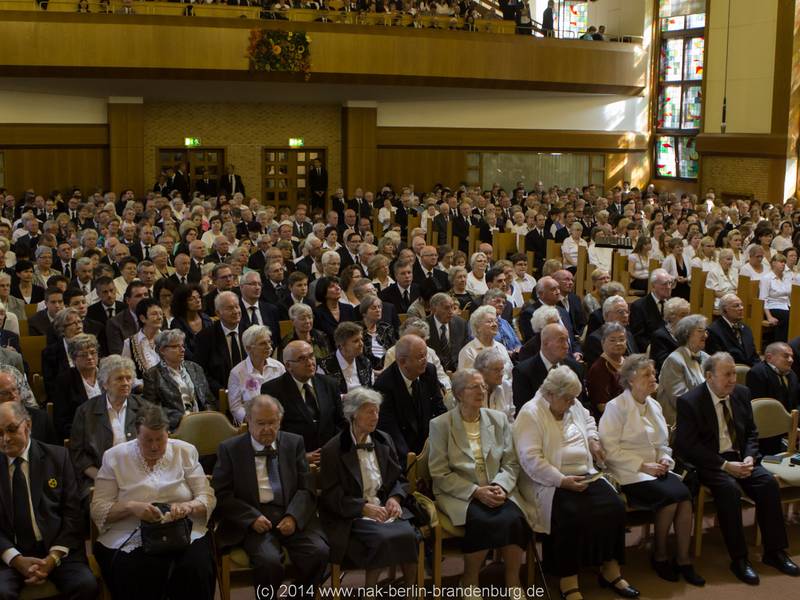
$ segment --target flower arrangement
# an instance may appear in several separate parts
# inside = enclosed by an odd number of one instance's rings
[[[311,38],[304,32],[293,32],[278,30],[255,29],[250,32],[248,55],[251,70],[260,71],[277,71],[302,73],[307,81],[310,77],[310,46]]]

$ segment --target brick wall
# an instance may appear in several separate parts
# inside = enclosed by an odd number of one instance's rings
[[[236,172],[242,176],[248,195],[263,199],[261,175],[262,147],[286,147],[291,136],[304,138],[306,147],[327,148],[327,166],[329,174],[329,186],[332,190],[341,185],[341,118],[339,105],[230,104],[154,103],[144,105],[144,181],[151,187],[157,176],[156,158],[158,147],[182,147],[187,136],[200,138],[203,147],[225,147],[225,161],[236,165]]]
[[[713,187],[718,197],[723,193],[731,193],[754,194],[755,199],[764,200],[770,199],[770,169],[773,159],[762,158],[706,156],[702,158],[700,191],[704,191],[709,187]]]

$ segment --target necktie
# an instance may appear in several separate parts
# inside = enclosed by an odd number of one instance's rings
[[[663,318],[664,312],[664,310],[665,300],[661,299],[663,300],[659,300],[659,311],[662,318]]]
[[[305,400],[306,404],[311,411],[314,416],[315,421],[319,419],[319,413],[315,396],[312,388],[309,383],[305,383],[303,387],[305,394]]]
[[[12,479],[12,491],[16,539],[16,545],[21,554],[29,554],[35,550],[36,540],[32,522],[28,489],[26,478],[22,470],[23,458],[19,456],[13,460],[14,472]]]
[[[230,339],[231,353],[231,364],[234,366],[238,365],[241,362],[242,358],[239,346],[236,332],[232,332],[228,335]]]
[[[427,274],[427,279],[432,279],[433,275],[432,276],[432,271],[429,271]]]
[[[260,324],[260,323],[257,316],[256,310],[256,306],[251,306],[249,309],[250,313],[250,317],[251,325],[256,324]]]
[[[743,346],[741,328],[741,324],[735,324],[733,329],[736,337],[737,343],[739,346]]]
[[[736,431],[731,411],[728,405],[728,398],[724,398],[721,403],[722,405],[723,415],[731,442],[734,449],[737,449],[736,435]]]
[[[418,379],[415,379],[412,383],[411,387],[412,389],[412,400],[415,412],[418,416],[420,413],[421,400],[420,395],[420,384]]]
[[[148,244],[144,245],[144,250],[143,254],[145,259],[149,259],[150,246],[151,245]]]
[[[440,335],[442,355],[445,357],[445,361],[443,361],[447,366],[452,367],[451,362],[451,348],[449,340],[448,335],[447,325],[443,324],[440,327]]]
[[[365,443],[361,444],[356,444],[356,449],[359,450],[364,450],[369,452],[373,452],[374,450],[374,444],[372,443]]]
[[[785,390],[788,390],[789,386],[788,381],[788,379],[786,375],[779,374],[779,377]]]
[[[185,285],[187,284],[187,280],[185,276],[181,276],[180,278],[180,282]]]
[[[64,271],[64,275],[66,278],[71,280],[71,268],[68,262],[65,266]]]
[[[408,289],[404,290],[402,296],[404,309],[405,307],[406,311],[410,304],[410,299]]]
[[[114,308],[112,307],[108,307],[107,310],[108,318],[110,319],[114,317]]]

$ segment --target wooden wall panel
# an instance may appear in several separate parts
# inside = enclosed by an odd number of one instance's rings
[[[377,109],[372,107],[343,107],[342,112],[342,142],[343,154],[342,167],[343,185],[347,198],[352,195],[356,187],[360,187],[370,190],[376,190],[376,163],[377,159],[376,146]]]
[[[107,148],[0,148],[5,160],[5,186],[13,193],[18,194],[27,189],[31,188],[44,195],[56,189],[64,191],[70,186],[80,187],[85,195],[98,189],[108,189],[109,152]]]
[[[436,183],[441,183],[453,189],[464,180],[466,173],[466,150],[453,149],[415,149],[379,148],[377,152],[377,178],[379,185],[390,183],[397,189],[403,185],[414,184],[418,191],[431,190]]]
[[[142,103],[137,104],[108,104],[109,135],[110,141],[110,179],[112,188],[118,190],[129,188],[136,190],[144,190],[144,107]]]
[[[84,124],[12,124],[0,123],[0,147],[13,147],[56,146],[60,147],[77,146],[81,147],[104,146],[108,145],[108,126],[100,124],[96,125]]]

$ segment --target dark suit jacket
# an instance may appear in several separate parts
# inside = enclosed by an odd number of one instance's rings
[[[653,332],[664,326],[665,323],[660,313],[658,305],[654,299],[652,294],[648,294],[632,303],[630,307],[630,329],[633,334],[636,341],[637,347],[645,351],[647,347],[651,342]]]
[[[676,403],[677,413],[673,444],[676,455],[695,466],[702,476],[704,471],[719,471],[725,459],[720,455],[719,440],[719,427],[715,407],[706,382],[678,397]],[[752,456],[756,465],[760,462],[757,430],[753,418],[750,392],[745,386],[737,385],[730,396],[731,409],[736,432],[737,449],[741,459]]]
[[[300,240],[305,240],[306,237],[312,233],[313,229],[313,225],[310,221],[305,221],[301,223],[293,220],[293,236],[298,238]]]
[[[346,394],[348,391],[346,382],[337,358],[335,353],[320,362],[320,366],[325,373],[336,381],[341,394]],[[362,354],[357,356],[355,362],[357,375],[361,385],[370,387],[372,383],[373,372],[371,360]]]
[[[30,443],[29,464],[30,499],[36,523],[41,534],[44,547],[49,549],[56,544],[70,549],[70,555],[84,556],[85,542],[82,534],[84,522],[73,465],[65,448],[42,443],[32,438]],[[13,506],[10,471],[8,462],[4,455],[0,461],[0,502],[4,508],[0,512],[0,553],[15,547],[15,522],[13,516]]]
[[[488,223],[482,220],[479,225],[479,238],[480,242],[491,244],[493,239],[493,234]],[[504,232],[504,224],[498,218],[496,225],[499,234]]]
[[[419,288],[416,284],[412,282],[409,288],[409,297],[410,301],[406,304],[404,301],[397,283],[394,283],[379,291],[378,295],[381,300],[393,304],[400,314],[405,314],[410,306],[419,296]]]
[[[220,177],[218,189],[224,192],[228,198],[234,193],[230,180],[230,175],[226,173],[226,174]],[[234,174],[236,186],[235,192],[239,192],[245,195],[245,189],[240,175]]]
[[[800,405],[800,387],[797,376],[791,369],[786,376],[788,386],[784,385],[779,375],[766,361],[759,361],[747,372],[746,383],[753,398],[773,398],[781,402],[789,413]]]
[[[428,437],[430,420],[446,411],[435,367],[428,362],[425,373],[418,378],[420,389],[417,407],[409,393],[397,362],[384,369],[374,383],[374,389],[383,394],[383,403],[380,410],[379,428],[391,436],[398,451],[398,456],[406,456],[409,451],[419,453]]]
[[[332,347],[335,347],[334,340],[334,332],[337,326],[343,322],[356,320],[356,316],[355,309],[349,304],[339,301],[339,321],[335,320],[332,314],[325,305],[320,304],[313,308],[314,322],[314,329],[321,331],[329,337]]]
[[[439,245],[447,243],[449,244],[450,240],[447,239],[447,225],[451,220],[448,215],[447,220],[442,214],[436,214],[433,220],[433,231],[438,234]]]
[[[322,449],[320,468],[321,475],[320,518],[331,548],[331,562],[342,563],[350,538],[350,531],[354,520],[360,518],[365,502],[359,461],[349,428],[329,441]],[[404,476],[405,458],[401,461],[398,457],[406,455],[397,451],[391,435],[380,430],[374,430],[371,436],[381,476],[382,485],[376,494],[383,505],[392,496],[397,497],[401,503],[408,493]],[[404,509],[403,519],[407,518],[411,515]]]
[[[471,216],[466,220],[460,213],[459,216],[453,219],[452,234],[459,238],[459,249],[463,252],[468,252],[469,236],[470,227],[477,225]]]
[[[276,290],[275,285],[265,275],[262,279],[262,286],[261,299],[273,305],[277,305],[285,297],[290,293],[285,284],[283,284],[280,291]]]
[[[600,328],[605,323],[604,318],[602,312],[602,308],[598,308],[590,314],[587,323],[587,337]]]
[[[211,179],[207,180],[200,179],[196,184],[196,191],[202,194],[207,197],[212,196],[216,196],[218,188],[217,181]]]
[[[513,399],[517,414],[522,406],[533,398],[536,392],[544,381],[548,372],[540,354],[538,353],[533,357],[520,362],[514,367],[512,375],[512,383]],[[568,355],[560,364],[570,367],[579,377],[583,386],[583,367]],[[585,397],[585,388],[580,396]]]
[[[313,274],[312,271],[313,260],[311,256],[307,255],[295,263],[296,269],[306,274],[308,278],[309,283],[316,278]]]
[[[569,306],[568,311],[570,318],[572,322],[575,334],[578,338],[581,336],[585,327],[586,327],[587,321],[580,298],[574,292],[570,292],[567,296]]]
[[[583,349],[583,356],[588,369],[592,364],[602,353],[601,331],[597,330],[587,337]],[[630,329],[626,328],[627,348],[626,356],[640,352],[644,352],[644,350],[639,348],[633,335]]]
[[[540,235],[535,229],[527,233],[525,237],[525,244],[526,252],[534,251],[534,260],[538,278],[541,271],[541,268],[546,258],[547,240],[547,229],[543,230],[544,235]]]
[[[311,452],[320,448],[339,431],[348,428],[342,412],[341,396],[335,379],[316,373],[309,382],[312,386],[317,402],[320,417],[318,421],[314,420],[312,412],[304,401],[292,376],[287,372],[281,376],[262,384],[261,392],[279,399],[285,410],[281,429],[303,436],[306,450]]]
[[[78,406],[71,424],[70,443],[69,452],[76,470],[76,475],[83,493],[88,493],[89,487],[93,485],[93,481],[83,473],[86,469],[93,466],[99,469],[101,465],[104,452],[113,446],[113,435],[107,408],[107,398],[104,393],[89,400]],[[135,420],[138,412],[142,406],[142,399],[137,395],[130,395],[127,401],[125,425],[125,432],[127,441],[133,440],[136,436]]]
[[[721,350],[730,353],[737,364],[754,365],[758,359],[751,329],[743,323],[741,331],[742,344],[738,343],[734,331],[722,317],[717,317],[708,328],[708,336],[705,349],[710,355]]]
[[[41,409],[27,407],[28,412],[31,416],[31,438],[47,444],[61,445],[63,441],[59,439],[52,421],[49,415],[45,410]]]
[[[677,340],[667,331],[666,327],[661,327],[652,334],[650,352],[650,358],[655,362],[656,374],[660,373],[661,367],[668,356],[678,348]]]
[[[327,169],[323,166],[320,167],[320,172],[317,172],[317,168],[311,167],[308,170],[308,180],[309,190],[312,192],[326,192],[328,187],[328,174]]]
[[[189,271],[187,275],[187,281],[190,283],[199,283],[202,277],[202,265],[197,264],[194,259],[191,259]]]
[[[210,326],[198,332],[194,339],[193,361],[199,365],[205,371],[205,375],[213,397],[217,399],[220,389],[226,389],[231,369],[236,365],[231,365],[231,358],[226,338],[220,321],[216,321]],[[238,335],[240,351],[243,359],[245,355],[244,347],[241,341],[241,328]]]
[[[218,521],[216,535],[218,543],[223,548],[240,544],[248,533],[253,522],[262,515],[259,495],[254,452],[250,434],[245,433],[224,441],[219,447],[211,483],[217,498],[216,516]],[[276,438],[278,470],[285,507],[284,515],[291,515],[297,523],[297,530],[302,531],[315,523],[316,497],[314,489],[310,487],[309,469],[302,437],[286,431],[280,431]]]
[[[433,314],[427,320],[430,330],[430,336],[428,342],[429,347],[435,351],[445,370],[455,372],[457,368],[459,352],[471,339],[467,322],[459,316],[453,316],[448,325],[449,355],[446,355],[442,346],[442,341]]]
[[[34,336],[45,336],[52,331],[52,324],[47,314],[47,309],[36,312],[37,313],[28,319],[29,335]]]
[[[789,345],[793,351],[794,360],[792,366],[792,368],[796,375],[798,375],[798,379],[800,379],[800,337],[794,339],[789,341]]]
[[[437,292],[445,292],[450,289],[449,276],[443,271],[434,267],[431,272],[436,288]],[[419,289],[426,282],[427,277],[418,260],[415,260],[413,267],[413,282]]]
[[[105,327],[109,319],[105,307],[102,302],[97,302],[89,306],[87,313],[88,318],[101,324]],[[127,309],[127,306],[123,303],[119,301],[115,301],[115,308],[114,315],[116,316]]]
[[[131,313],[126,306],[122,312],[117,314],[113,319],[106,320],[106,343],[109,354],[121,354],[125,338],[126,339],[138,332],[139,327]]]
[[[263,282],[265,278],[264,269],[266,265],[266,257],[262,251],[257,250],[248,258],[248,262],[247,264],[248,268],[252,269],[258,272],[261,276]]]
[[[519,328],[522,335],[522,342],[527,343],[534,335],[531,323],[531,319],[535,311],[543,305],[539,300],[534,298],[532,302],[527,303],[521,310],[518,320]],[[581,345],[578,339],[579,332],[574,327],[569,311],[561,304],[557,302],[554,306],[559,313],[562,322],[568,333],[570,344],[570,353],[581,352]]]
[[[56,381],[56,388],[60,393],[53,398],[54,408],[54,425],[60,439],[70,438],[72,425],[77,408],[89,399],[80,374],[77,369],[73,367],[60,373]]]
[[[258,312],[262,320],[263,324],[269,328],[271,332],[273,345],[277,345],[280,339],[280,328],[281,312],[278,306],[261,300],[258,303]],[[239,330],[242,333],[253,324],[250,312],[245,310],[244,302],[240,299],[240,306],[242,313]]]
[[[161,363],[147,370],[143,375],[143,396],[144,400],[163,407],[168,417],[170,430],[176,429],[185,412],[183,402],[179,388],[165,367]],[[199,410],[217,410],[217,396],[212,393],[201,366],[185,359],[184,364],[194,385]]]

